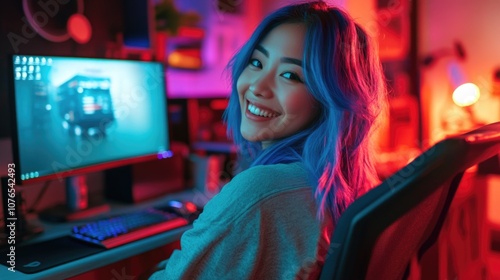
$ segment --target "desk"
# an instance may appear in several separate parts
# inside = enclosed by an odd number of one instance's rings
[[[125,259],[130,258],[169,244],[174,243],[179,240],[182,233],[191,228],[191,225],[168,231],[127,244],[92,255],[33,274],[26,274],[19,271],[13,272],[9,271],[7,266],[0,265],[0,279],[64,279],[78,275]],[[111,210],[108,214],[120,214],[126,212],[151,206],[161,205],[172,199],[181,200],[192,200],[194,193],[193,191],[186,191],[178,193],[171,194],[151,202],[143,203],[132,206],[116,205],[111,205]],[[44,223],[45,231],[35,238],[22,244],[27,244],[36,243],[64,236],[70,233],[72,226],[84,223],[80,222],[63,223],[56,224],[52,223]],[[152,262],[151,266],[155,266]],[[119,276],[121,272],[118,271]]]

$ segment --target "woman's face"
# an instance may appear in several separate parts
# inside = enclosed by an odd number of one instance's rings
[[[308,126],[317,115],[318,107],[304,84],[303,65],[302,59],[306,29],[302,24],[282,24],[271,30],[255,48],[248,64],[237,81],[237,87],[242,114],[241,133],[244,138],[249,141],[262,141],[264,148],[275,140],[293,135]]]

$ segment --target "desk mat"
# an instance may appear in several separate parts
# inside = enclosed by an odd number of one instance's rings
[[[15,247],[15,265],[14,270],[29,274],[35,273],[72,261],[94,254],[107,250],[106,249],[81,242],[69,236],[62,237],[37,243],[25,245],[19,245]],[[0,264],[11,268],[9,252],[11,254],[9,249],[0,251]]]

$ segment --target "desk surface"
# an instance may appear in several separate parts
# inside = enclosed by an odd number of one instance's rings
[[[174,242],[178,240],[184,231],[192,226],[187,226],[165,232],[124,245],[95,254],[33,274],[26,274],[16,270],[15,272],[9,271],[8,267],[4,264],[0,265],[0,279],[62,279],[70,277],[132,257]],[[70,233],[72,226],[85,223],[85,222],[62,223],[43,223],[44,228],[44,232],[23,244],[30,244],[52,239],[67,235]],[[117,214],[155,205],[161,205],[172,199],[183,200],[192,200],[193,194],[192,190],[179,193],[171,194],[151,202],[141,204],[132,206],[120,206],[112,205],[111,211],[106,214]]]

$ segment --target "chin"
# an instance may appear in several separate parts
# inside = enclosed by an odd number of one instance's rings
[[[245,130],[247,131],[240,131],[241,134],[244,139],[250,142],[259,142],[269,140],[265,138],[267,137],[263,137],[263,135],[259,135],[259,132],[257,131],[251,131]]]
[[[262,140],[258,139],[255,135],[247,135],[246,133],[242,133],[242,137],[246,140],[250,142],[257,142]]]

